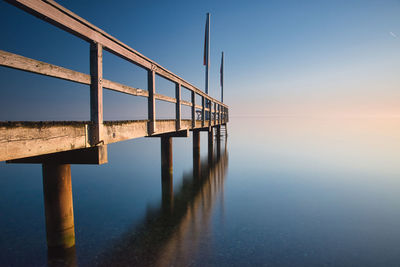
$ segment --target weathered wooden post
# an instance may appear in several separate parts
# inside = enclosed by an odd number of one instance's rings
[[[196,126],[196,115],[195,98],[195,92],[193,91],[191,91],[191,102],[192,106],[191,110],[192,124],[192,128],[193,130]]]
[[[152,67],[152,69],[148,71],[148,90],[149,94],[148,101],[148,130],[149,134],[152,134],[156,132],[155,109],[155,73],[154,68],[156,67]]]
[[[212,126],[212,108],[213,104],[210,100],[209,103],[210,103],[209,108],[209,119],[208,117],[209,122],[209,126]]]
[[[177,102],[175,108],[176,106],[176,129],[177,131],[181,129],[181,85],[178,83],[176,83],[175,86],[175,97]]]
[[[193,133],[193,171],[194,177],[200,177],[201,168],[200,155],[200,131],[196,130],[194,130]]]
[[[75,243],[74,220],[72,194],[71,173],[70,164],[52,164],[42,163],[43,181],[44,201],[46,222],[47,244],[50,249],[65,249],[73,247]]]
[[[91,42],[90,45],[90,73],[91,77],[90,92],[90,107],[91,129],[91,139],[90,141],[91,145],[96,145],[100,143],[103,139],[103,92],[102,81],[103,77],[102,50],[103,50],[102,45],[97,43]]]
[[[214,125],[218,124],[217,123],[217,104],[218,103],[214,102]]]

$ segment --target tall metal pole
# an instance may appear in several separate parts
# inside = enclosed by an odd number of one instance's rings
[[[224,74],[223,76],[224,72],[224,52],[222,51],[221,63],[220,74],[221,91],[221,101],[223,104],[223,96],[224,80]]]
[[[209,92],[209,68],[210,50],[210,13],[207,13],[206,30],[206,38],[205,43],[206,49],[205,54],[206,52],[206,60],[205,64],[206,64],[205,83],[205,91],[207,95]]]

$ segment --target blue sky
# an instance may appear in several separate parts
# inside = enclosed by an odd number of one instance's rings
[[[206,12],[211,12],[211,70],[210,94],[219,99],[219,68],[221,51],[225,51],[225,101],[231,108],[231,115],[382,116],[400,116],[400,1],[391,0],[379,1],[321,1],[80,1],[58,1],[64,6],[200,88],[204,89],[204,68],[202,64],[205,16]],[[4,85],[0,93],[0,120],[16,120],[89,119],[89,89],[85,86],[6,69],[0,67],[0,77]],[[2,33],[0,49],[87,73],[89,72],[88,49],[87,43],[6,3],[0,2],[0,22]],[[105,52],[104,59],[104,77],[146,90],[145,71]],[[145,100],[112,92],[105,91],[105,119],[128,119],[142,116]],[[159,81],[158,92],[173,96],[173,85]],[[159,116],[172,116],[173,105],[158,104]]]

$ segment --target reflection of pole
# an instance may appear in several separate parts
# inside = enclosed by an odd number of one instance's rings
[[[51,164],[43,163],[42,167],[43,175],[43,181],[44,201],[46,222],[47,244],[50,249],[65,249],[73,247],[75,243],[74,220],[72,195],[71,172],[70,164]]]
[[[193,131],[193,171],[194,177],[200,177],[200,136],[200,131]]]

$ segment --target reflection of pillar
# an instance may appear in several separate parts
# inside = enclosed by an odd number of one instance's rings
[[[56,267],[60,266],[67,267],[73,267],[77,266],[76,251],[75,246],[72,247],[67,249],[55,249],[57,250],[50,249],[48,250],[47,261],[48,259],[47,266],[52,267]]]
[[[162,207],[164,211],[171,212],[173,208],[174,197],[173,194],[173,180],[171,175],[171,179],[162,179]]]
[[[217,157],[219,160],[221,153],[221,125],[219,125],[216,127],[216,131],[217,147]]]
[[[44,201],[46,222],[47,242],[49,249],[65,249],[75,246],[74,220],[72,195],[71,174],[70,164],[49,164],[43,163],[42,167],[43,173],[43,181]]]
[[[172,137],[166,136],[162,136],[161,139],[161,160],[162,178],[163,180],[168,179],[166,180],[171,180],[173,176],[173,164],[172,143]]]
[[[213,129],[212,126],[209,132],[208,130],[208,158],[209,164],[211,164],[213,160],[213,145],[214,141],[213,134]]]
[[[193,171],[194,177],[200,177],[200,136],[200,131],[193,131]]]

